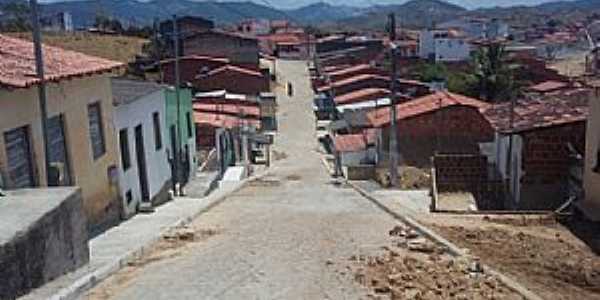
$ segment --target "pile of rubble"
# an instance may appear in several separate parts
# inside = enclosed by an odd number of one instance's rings
[[[455,258],[449,255],[446,249],[423,237],[415,231],[404,226],[397,226],[389,232],[391,237],[392,245],[382,247],[382,253],[375,256],[358,255],[350,258],[353,263],[354,279],[372,291],[371,297],[376,298],[384,297],[394,299],[521,299],[522,297],[506,287],[495,277],[486,273],[478,259],[468,258]]]

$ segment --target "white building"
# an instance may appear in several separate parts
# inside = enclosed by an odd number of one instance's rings
[[[451,31],[445,30],[424,30],[420,32],[419,45],[419,57],[436,61],[437,62],[452,62],[468,60],[470,57],[471,51],[471,47],[464,37],[454,35]]]
[[[169,145],[168,135],[166,131],[166,99],[164,87],[155,83],[122,79],[113,79],[112,83],[115,111],[115,128],[118,139],[121,159],[119,171],[120,193],[123,203],[124,215],[129,216],[135,214],[140,207],[149,207],[163,203],[168,200],[172,173],[168,159]]]

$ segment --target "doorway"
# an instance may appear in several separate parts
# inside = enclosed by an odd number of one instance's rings
[[[143,129],[141,124],[135,127],[135,143],[137,164],[139,180],[142,198],[142,202],[149,202],[150,200],[149,189],[148,185],[147,166],[146,161],[144,144]]]

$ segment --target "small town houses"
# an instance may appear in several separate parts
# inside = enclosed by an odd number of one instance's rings
[[[35,63],[33,43],[0,35],[0,171],[5,187],[9,189],[51,186],[80,186],[83,197],[84,208],[91,224],[98,225],[117,218],[119,214],[118,176],[119,160],[118,142],[115,134],[113,101],[110,77],[111,71],[121,67],[120,63],[47,46],[43,47],[46,66],[48,125],[49,160],[50,171],[45,169],[45,159],[38,91],[39,80],[35,79]]]
[[[2,189],[15,189],[66,186],[78,186],[81,190],[85,212],[92,231],[101,230],[141,210],[149,209],[170,199],[169,191],[179,191],[195,174],[198,163],[196,155],[196,129],[192,104],[192,90],[157,84],[152,82],[113,77],[121,67],[120,63],[48,46],[43,47],[45,62],[47,95],[49,159],[50,170],[46,171],[38,86],[39,82],[35,77],[35,61],[31,42],[0,35],[0,172]]]

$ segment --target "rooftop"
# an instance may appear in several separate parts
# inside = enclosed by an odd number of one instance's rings
[[[119,78],[113,78],[111,81],[113,97],[113,102],[116,106],[121,105],[133,103],[137,100],[142,99],[144,96],[152,94],[166,87],[155,82],[147,81],[135,80]]]
[[[196,124],[202,124],[220,128],[227,128],[229,129],[239,127],[246,125],[256,127],[260,127],[260,121],[255,119],[241,118],[237,116],[225,115],[216,113],[199,111],[194,111],[194,120]]]
[[[232,65],[227,65],[213,70],[207,73],[207,75],[211,76],[218,73],[225,72],[233,72],[240,73],[252,76],[262,77],[263,75],[259,72],[252,70]]]
[[[36,75],[36,66],[33,46],[32,42],[0,35],[0,86],[11,88],[27,88],[37,84],[40,82]],[[124,65],[119,62],[108,60],[58,48],[44,45],[43,52],[45,67],[45,81],[59,81],[76,77],[93,75],[111,71]]]
[[[589,112],[587,99],[575,98],[565,98],[550,96],[546,96],[527,99],[521,99],[517,100],[514,111],[514,124],[511,131],[510,122],[510,111],[511,105],[508,103],[492,106],[484,111],[484,116],[497,131],[502,132],[520,132],[577,122],[581,121],[585,121]]]
[[[541,83],[528,87],[528,90],[535,92],[543,93],[550,92],[562,89],[569,87],[570,84],[568,82],[552,81],[546,81]]]
[[[338,135],[333,138],[334,147],[337,152],[352,152],[361,151],[367,148],[367,138],[362,134],[350,134],[346,135]]]
[[[216,103],[207,103],[197,102],[193,103],[193,107],[194,111],[210,112],[212,113],[229,115],[251,117],[257,117],[255,118],[261,117],[260,108],[255,105],[245,105],[237,103],[228,104]]]
[[[366,88],[368,89],[363,89],[352,92],[335,97],[334,101],[337,104],[350,104],[360,102],[376,100],[382,98],[389,97],[390,93],[389,89],[373,88]]]
[[[437,92],[432,94],[403,103],[396,106],[398,120],[406,119],[452,106],[467,106],[482,110],[488,108],[490,105],[482,101],[461,95],[448,92]],[[367,117],[369,120],[372,127],[381,127],[390,123],[390,107],[385,107],[367,113]]]

